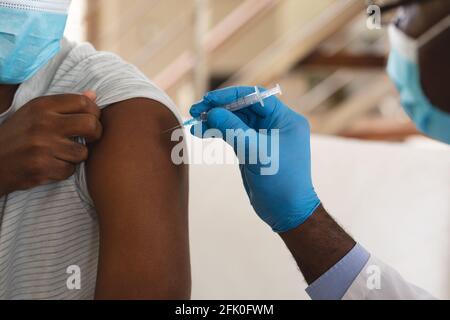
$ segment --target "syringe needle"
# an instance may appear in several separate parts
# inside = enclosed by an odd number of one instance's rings
[[[241,98],[229,104],[224,105],[217,107],[225,109],[231,112],[236,112],[242,110],[251,106],[258,103],[264,108],[264,100],[272,96],[281,95],[282,93],[281,87],[278,85],[272,89],[263,92],[257,87],[255,87],[255,91],[254,93]],[[180,125],[162,132],[164,134],[174,130],[206,122],[208,119],[208,112],[202,112],[198,118],[192,118],[186,121]]]
[[[178,129],[182,129],[183,127],[183,125],[179,125],[175,127],[174,127],[164,131],[164,132],[161,133],[164,134],[174,131]]]

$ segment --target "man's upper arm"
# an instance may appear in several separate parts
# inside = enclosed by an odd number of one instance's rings
[[[169,134],[162,135],[163,131],[179,124],[169,109],[157,102],[147,99],[133,99],[112,105],[105,110],[102,116],[104,131],[101,141],[92,146],[87,168],[87,177],[89,189],[99,216],[100,228],[100,250],[96,297],[100,299],[183,299],[190,297],[190,270],[188,224],[188,169],[186,165],[176,166],[171,160],[171,151],[174,145]]]

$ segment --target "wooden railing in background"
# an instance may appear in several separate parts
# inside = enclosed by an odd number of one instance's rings
[[[314,19],[306,26],[302,23],[270,46],[252,61],[236,73],[226,85],[231,85],[240,83],[253,84],[266,84],[279,77],[288,71],[300,61],[311,53],[322,43],[335,34],[364,11],[364,2],[359,0],[341,0],[336,2],[322,12],[320,16]]]
[[[232,12],[221,22],[211,29],[204,37],[203,44],[205,53],[210,56],[242,29],[245,26],[257,19],[261,19],[266,14],[270,12],[272,8],[280,2],[280,0],[246,0]],[[168,90],[176,84],[188,73],[194,69],[197,62],[196,56],[194,52],[190,50],[186,50],[166,68],[153,79],[163,89]]]

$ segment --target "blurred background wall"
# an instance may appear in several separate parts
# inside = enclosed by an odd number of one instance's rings
[[[401,109],[394,88],[385,74],[385,67],[388,50],[386,28],[369,29],[367,23],[366,2],[361,0],[128,0],[73,0],[67,36],[77,41],[91,41],[98,49],[114,52],[137,66],[171,96],[185,117],[192,102],[199,100],[205,91],[227,85],[240,84],[269,86],[279,82],[284,89],[284,101],[310,119],[314,132],[366,139],[385,140],[401,140],[417,133]]]

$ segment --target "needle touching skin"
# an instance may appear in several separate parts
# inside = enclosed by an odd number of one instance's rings
[[[236,112],[250,107],[259,104],[263,109],[265,106],[265,100],[273,96],[282,95],[282,90],[279,84],[273,88],[268,90],[261,90],[258,86],[254,87],[255,92],[238,99],[231,103],[215,107],[225,109],[231,112]],[[164,134],[178,129],[195,125],[204,122],[208,121],[208,113],[204,112],[198,117],[191,118],[180,125],[176,127],[167,130],[162,133]],[[206,95],[203,101],[208,100]]]

